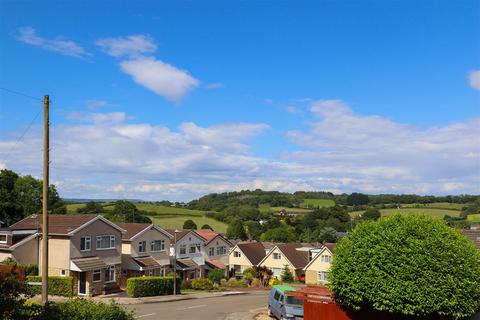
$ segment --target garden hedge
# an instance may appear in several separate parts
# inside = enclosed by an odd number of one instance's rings
[[[212,290],[214,287],[212,280],[211,280],[207,278],[200,278],[196,279],[193,279],[192,282],[192,289],[199,290]]]
[[[151,296],[166,295],[173,294],[174,282],[174,277],[166,276],[168,277],[141,277],[129,278],[127,281],[127,293],[129,297],[140,297]],[[176,294],[180,293],[181,283],[181,279],[177,277],[176,286]]]
[[[49,295],[52,295],[69,297],[73,296],[73,277],[50,276],[48,279],[48,287]],[[40,285],[29,285],[29,291],[33,294],[41,294],[41,290],[42,286]],[[27,276],[26,279],[27,282],[42,282],[42,276]]]
[[[411,214],[398,214],[376,221],[360,223],[336,246],[329,276],[330,288],[335,294],[335,298],[338,303],[359,310],[371,309],[410,316],[426,316],[439,318],[460,319],[470,317],[480,310],[480,253],[469,240],[458,231],[449,227],[440,219],[423,215]]]

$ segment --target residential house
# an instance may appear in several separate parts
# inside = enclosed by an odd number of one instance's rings
[[[260,266],[264,266],[270,269],[273,273],[275,277],[280,278],[286,265],[288,266],[293,275],[295,280],[299,280],[303,278],[304,273],[303,269],[309,262],[310,251],[316,248],[312,246],[307,247],[299,243],[289,243],[285,244],[279,244],[273,247],[258,264]]]
[[[38,264],[38,247],[39,245],[37,233],[32,233],[16,232],[10,228],[2,228],[0,231],[0,262],[8,258],[15,260],[19,264],[25,265],[28,264]]]
[[[172,245],[172,249],[170,256],[171,266],[176,265],[176,269],[182,279],[188,280],[195,278],[204,277],[206,268],[205,261],[205,239],[199,235],[193,230],[176,230],[166,230],[171,235],[173,240]]]
[[[476,248],[480,250],[480,229],[464,229],[460,231],[469,239],[473,242],[476,247]]]
[[[225,237],[221,234],[215,232],[209,229],[201,229],[194,231],[204,239],[205,251],[206,255],[205,257],[205,261],[207,269],[207,275],[208,273],[208,269],[213,269],[215,268],[224,270],[226,277],[228,270],[228,258],[229,252],[232,246],[231,242]]]
[[[328,282],[328,275],[333,257],[332,253],[335,246],[335,243],[325,243],[316,255],[314,255],[310,262],[306,265],[304,269],[305,273],[305,284],[324,284]]]
[[[127,232],[122,235],[122,273],[125,278],[141,276],[165,276],[169,271],[170,260],[169,255],[170,245],[172,236],[166,231],[159,227],[153,224],[139,223],[118,223],[119,226]]]
[[[265,257],[266,253],[265,247],[262,243],[258,242],[239,242],[230,250],[228,258],[228,263],[231,274],[239,276],[247,269],[258,265],[261,260]]]
[[[104,290],[112,290],[118,288],[121,271],[121,241],[123,229],[99,215],[52,215],[48,216],[49,226],[49,248],[48,257],[49,261],[48,272],[49,276],[72,276],[74,280],[74,291],[80,295],[92,295],[99,294]],[[12,234],[29,234],[33,241],[37,241],[35,235],[41,240],[42,224],[42,215],[32,215],[10,226]],[[32,248],[38,248],[36,252],[40,274],[42,271],[42,248],[37,244],[31,243]]]

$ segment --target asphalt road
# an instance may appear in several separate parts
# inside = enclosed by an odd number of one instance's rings
[[[255,314],[265,309],[266,307],[268,291],[262,291],[258,292],[253,292],[242,295],[225,296],[212,298],[196,299],[171,302],[149,303],[126,306],[135,311],[137,319],[146,320],[162,319],[185,320],[241,320],[252,319]]]

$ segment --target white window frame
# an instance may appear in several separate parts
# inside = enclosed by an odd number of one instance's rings
[[[60,272],[60,276],[62,277],[66,277],[66,269],[61,269]]]
[[[276,260],[281,260],[282,256],[281,253],[275,252],[274,252],[272,256],[273,259]]]
[[[329,255],[322,255],[321,258],[321,262],[330,263],[331,263],[331,256]]]
[[[146,241],[139,241],[138,244],[138,252],[144,253],[145,251],[146,253]]]
[[[226,253],[226,247],[224,246],[220,246],[216,248],[217,257],[218,256],[227,254]]]
[[[215,254],[215,249],[214,247],[210,247],[208,253],[209,256],[214,256]]]
[[[80,251],[83,252],[91,251],[91,236],[80,237]],[[84,242],[84,248],[82,251],[82,239]],[[87,245],[88,242],[88,247]]]
[[[187,248],[186,244],[181,244],[179,250],[179,254],[183,255],[186,254],[187,254]],[[183,253],[182,251],[183,248]]]
[[[96,237],[96,250],[108,250],[115,249],[115,236],[113,235],[99,235],[97,236]],[[99,247],[99,242],[101,245],[102,239],[102,238],[106,237],[109,237],[109,247]]]
[[[150,243],[150,251],[153,252],[161,252],[165,251],[165,241],[163,240],[152,240]],[[158,241],[160,244],[160,248],[159,250],[155,250],[155,245]]]
[[[196,245],[190,245],[189,248],[188,254],[189,252],[189,254],[193,254],[196,253]],[[193,248],[193,253],[192,251]]]
[[[317,274],[317,280],[320,281],[328,281],[328,272],[324,271],[318,271]]]
[[[233,256],[234,255],[235,258],[240,258],[242,256],[240,251],[236,251],[235,249]]]
[[[0,240],[0,243],[4,244],[7,243],[8,235],[4,234],[0,234],[0,237],[5,237],[5,240]]]
[[[93,283],[96,283],[101,282],[101,270],[99,269],[95,269],[97,270],[93,270],[92,275],[92,279]],[[98,275],[99,276],[98,280],[95,280],[95,275]]]
[[[113,265],[109,265],[105,270],[107,271],[106,276],[105,283],[109,283],[117,281],[116,280],[116,273],[115,266]],[[113,278],[112,275],[112,269],[113,271]],[[108,275],[107,277],[107,273],[108,272]]]

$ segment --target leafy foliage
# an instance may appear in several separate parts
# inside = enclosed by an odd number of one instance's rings
[[[294,277],[288,265],[285,265],[281,276],[283,282],[292,282],[294,281]]]
[[[220,269],[212,269],[214,270],[210,270],[208,274],[208,279],[210,279],[213,283],[218,285],[220,282],[223,277],[224,279],[224,271]]]
[[[77,213],[84,214],[99,214],[105,211],[101,203],[93,201],[89,201],[91,202],[87,202],[84,207],[81,207],[77,208]]]
[[[183,225],[183,229],[196,230],[197,228],[197,226],[193,220],[189,219],[185,221]]]
[[[26,265],[26,275],[29,276],[37,276],[39,272],[39,269],[37,264],[30,264]]]
[[[69,297],[73,296],[73,277],[50,276],[48,279],[48,290],[50,295]],[[26,277],[26,282],[41,282],[43,277],[39,276],[34,276],[30,275]],[[42,286],[35,285],[33,286],[29,286],[29,291],[33,294],[40,294]]]
[[[199,290],[212,290],[214,286],[213,285],[213,281],[208,278],[200,278],[196,279],[193,279],[192,282],[192,289]]]
[[[87,319],[92,320],[102,320],[106,319],[125,320],[131,320],[135,319],[134,315],[132,311],[127,311],[124,307],[113,301],[109,303],[97,302],[93,300],[89,300],[80,298],[74,298],[62,303],[50,303],[46,307],[38,306],[36,307],[42,312],[32,319],[34,320],[39,319],[60,320],[83,320]]]
[[[129,297],[136,297],[155,296],[162,295],[173,294],[174,282],[174,277],[141,277],[131,278],[127,279],[127,293]],[[177,284],[176,292],[180,294],[181,283],[181,279],[177,278],[176,284]]]
[[[255,266],[253,267],[257,274],[257,279],[259,279],[262,286],[265,287],[269,286],[270,279],[272,278],[273,274],[273,272],[268,268],[264,266]]]
[[[238,239],[245,240],[248,238],[244,227],[242,222],[239,220],[235,219],[228,225],[226,236],[231,239]]]
[[[295,229],[292,227],[285,226],[281,226],[276,228],[267,230],[261,237],[262,241],[286,242],[294,242],[297,238],[297,234],[295,233]]]
[[[32,297],[27,287],[24,282],[18,280],[15,275],[15,271],[11,273],[0,273],[0,319],[21,319],[25,318],[26,311],[24,310],[23,306],[27,298]]]
[[[470,316],[480,309],[480,254],[469,240],[457,231],[445,225],[441,220],[426,216],[413,214],[405,215],[398,214],[380,220],[361,223],[345,238],[337,245],[329,277],[331,289],[335,292],[335,297],[338,302],[357,309],[366,308],[408,315],[425,316],[445,316],[458,319]]]
[[[208,229],[213,231],[213,229],[209,224],[205,224],[200,228],[203,229]]]
[[[129,201],[123,200],[119,200],[114,203],[114,207],[112,211],[105,214],[105,218],[115,222],[126,222],[147,223],[152,223],[151,219],[147,216],[148,212],[138,210],[135,204]],[[91,209],[94,209],[93,205],[91,205]]]

